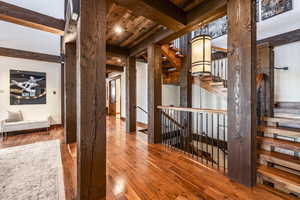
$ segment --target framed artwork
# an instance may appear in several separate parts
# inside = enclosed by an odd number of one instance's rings
[[[293,4],[292,0],[261,0],[261,16],[262,20],[265,20],[277,15],[278,15],[291,10],[293,9]]]
[[[23,71],[17,70],[10,70],[10,105],[16,105],[37,104],[46,104],[46,73],[40,72]]]

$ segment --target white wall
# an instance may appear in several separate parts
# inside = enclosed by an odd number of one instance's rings
[[[44,115],[51,115],[53,119],[53,123],[57,124],[61,123],[61,79],[60,64],[50,63],[30,60],[2,57],[0,57],[0,111],[11,110],[20,110],[24,111],[25,118],[38,118]],[[54,34],[41,31],[6,22],[0,20],[0,47],[3,47],[55,55],[60,55],[60,36]],[[28,71],[46,72],[47,84],[47,105],[27,105],[9,106],[9,70],[14,69]],[[58,18],[63,18],[64,14],[64,1],[58,0],[45,1],[35,0],[4,0],[5,2],[29,9],[44,14]],[[57,94],[53,94],[54,90]]]
[[[40,119],[46,115],[50,115],[54,121],[52,121],[52,124],[61,124],[61,85],[60,72],[61,68],[60,64],[51,63],[21,59],[14,58],[0,57],[0,112],[8,111],[16,111],[21,110],[23,113],[25,119]],[[10,105],[10,95],[9,91],[10,83],[9,69],[31,71],[44,72],[46,73],[47,103],[43,105]],[[56,94],[52,93],[56,91]]]
[[[147,63],[145,63],[137,62],[136,67],[137,77],[136,84],[137,82],[136,89],[136,98],[137,106],[141,107],[142,108],[146,111],[148,111],[148,67]],[[163,85],[162,90],[162,104],[165,105],[170,105],[179,106],[180,94],[180,90],[178,86],[168,85]],[[122,98],[121,105],[121,115],[122,117],[126,117],[126,85],[125,72],[121,74],[121,100]],[[137,109],[137,121],[144,123],[148,123],[148,116],[143,112],[139,109]]]
[[[215,109],[227,110],[227,98],[225,97],[220,96],[213,93],[211,93],[206,90],[201,88],[199,85],[193,84],[192,87],[192,107],[195,108]]]
[[[275,66],[280,67],[286,67],[290,68],[286,71],[280,70],[275,70],[275,101],[279,101],[300,102],[300,88],[299,90],[300,82],[300,42],[295,42],[297,43],[293,43],[277,47],[274,49],[275,57]]]

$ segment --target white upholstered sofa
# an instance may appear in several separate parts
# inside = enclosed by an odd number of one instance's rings
[[[39,114],[39,116],[23,115],[21,111],[15,112],[14,112],[14,114],[18,113],[19,115],[17,120],[13,119],[10,119],[10,113],[13,113],[8,111],[6,112],[1,112],[0,115],[0,133],[2,133],[2,137],[3,136],[7,135],[8,132],[22,131],[27,130],[40,129],[44,128],[48,129],[50,126],[50,116],[43,114],[44,113]]]

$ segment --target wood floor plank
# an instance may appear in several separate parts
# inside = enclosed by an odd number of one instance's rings
[[[181,153],[176,151],[167,149],[165,146],[158,144],[147,144],[147,135],[137,132],[125,134],[125,124],[122,120],[111,117],[107,117],[107,148],[108,152],[107,159],[107,200],[169,200],[223,200],[227,199],[234,200],[279,200],[284,199],[279,196],[259,187],[255,187],[251,189],[236,183],[230,180],[222,174],[201,164]],[[43,132],[10,136],[4,142],[0,142],[0,149],[20,145],[55,139],[60,139],[61,143],[62,155],[64,170],[64,175],[66,194],[66,200],[75,200],[76,177],[74,173],[76,169],[76,156],[71,156],[70,152],[77,152],[63,143],[63,128],[58,128],[50,130],[50,133]],[[75,148],[72,144],[71,148]]]

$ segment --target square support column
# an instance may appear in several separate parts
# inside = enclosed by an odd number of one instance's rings
[[[228,116],[228,150],[229,154],[228,159],[228,174],[231,179],[247,186],[253,186],[256,182],[256,97],[256,13],[256,0],[229,0],[227,5],[228,21],[229,26],[228,37]]]
[[[126,81],[126,132],[128,133],[136,131],[136,58],[134,57],[128,57],[127,60],[127,66],[125,67]]]
[[[106,199],[106,94],[106,7],[106,0],[80,0],[80,16],[77,34],[77,52],[78,56],[77,77],[77,162],[77,200],[102,200]]]
[[[156,107],[162,104],[162,83],[161,60],[161,48],[159,45],[153,44],[148,47],[148,142],[151,143],[160,143],[161,141],[161,115],[160,110]]]
[[[65,65],[64,82],[65,80],[64,87],[64,103],[65,107],[64,118],[64,125],[65,143],[68,144],[76,142],[76,130],[77,126],[76,119],[77,121],[76,108],[76,43],[74,42],[72,43],[66,43],[65,46],[65,62],[64,67]]]

